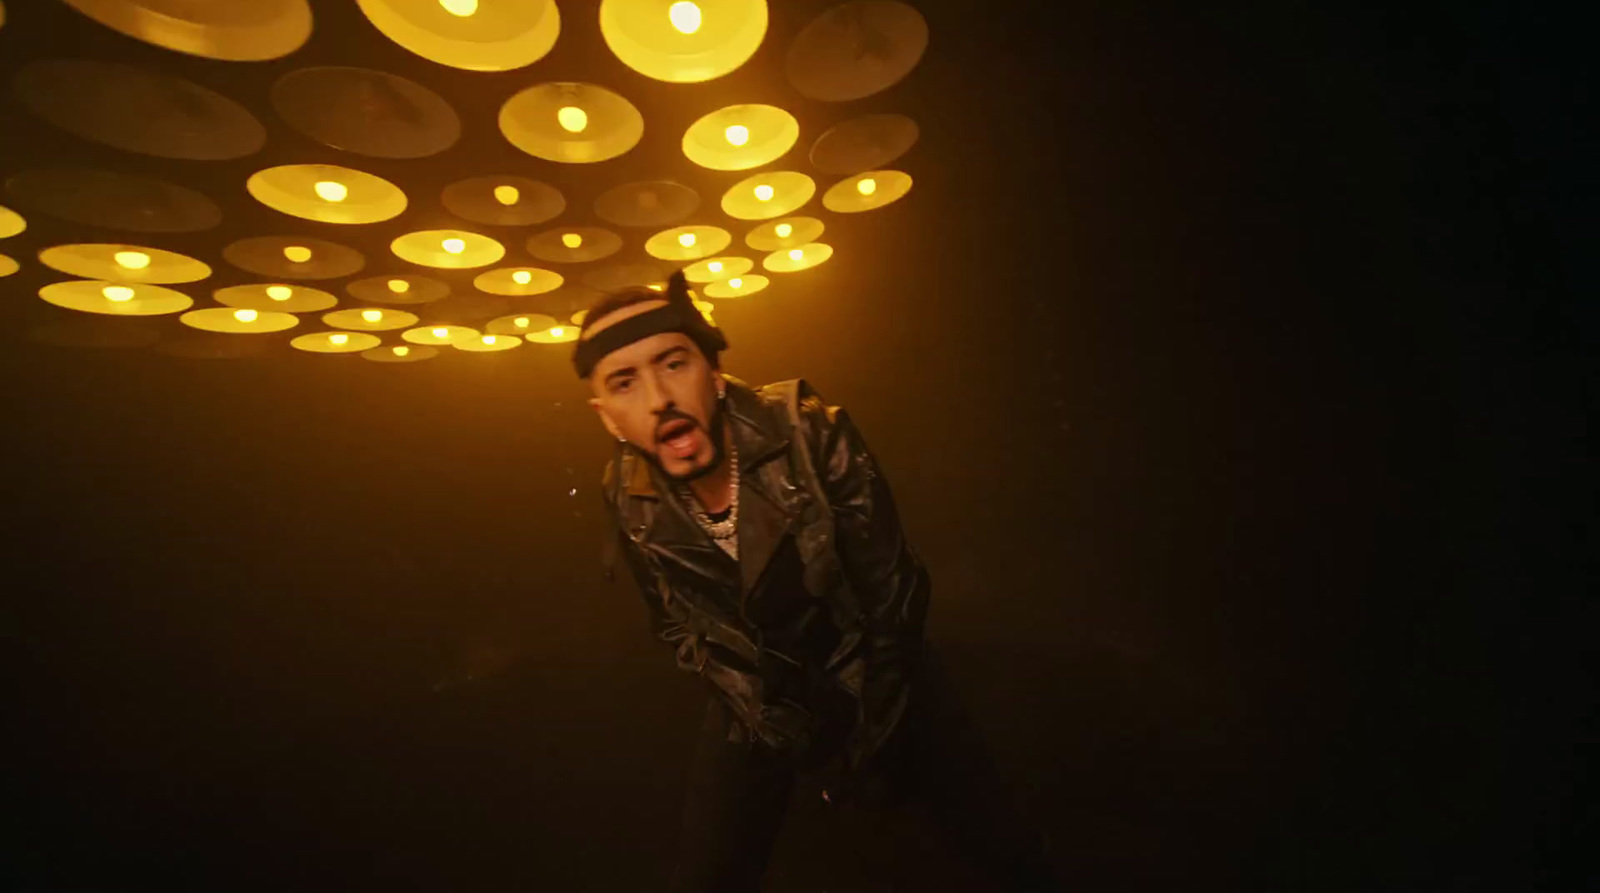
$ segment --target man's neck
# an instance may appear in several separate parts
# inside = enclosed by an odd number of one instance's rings
[[[724,458],[716,470],[702,477],[689,482],[688,486],[703,509],[709,513],[719,513],[728,508],[732,501],[733,495],[730,489],[733,447],[731,425],[724,425]]]

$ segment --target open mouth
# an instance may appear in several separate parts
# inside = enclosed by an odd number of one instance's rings
[[[676,419],[666,423],[658,430],[657,441],[664,446],[668,453],[679,458],[687,458],[695,452],[697,445],[695,435],[696,424],[689,419]]]

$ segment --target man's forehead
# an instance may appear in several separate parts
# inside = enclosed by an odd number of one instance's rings
[[[694,341],[682,332],[664,332],[651,335],[618,348],[605,356],[596,364],[593,374],[593,380],[603,381],[606,375],[620,368],[644,366],[662,352],[674,347],[694,348]]]
[[[668,301],[664,299],[648,299],[624,306],[607,314],[590,325],[582,327],[580,339],[589,339],[599,332],[629,318],[667,305]]]

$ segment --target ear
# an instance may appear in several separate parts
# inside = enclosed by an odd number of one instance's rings
[[[596,397],[591,397],[588,402],[596,412],[604,426],[613,438],[623,439],[623,435],[620,428],[616,424],[609,416],[602,407],[600,398]]]

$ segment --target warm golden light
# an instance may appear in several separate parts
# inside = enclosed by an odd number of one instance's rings
[[[387,286],[390,291],[397,294],[403,294],[410,290],[410,283],[404,280],[398,279],[392,279],[387,281]]]
[[[741,288],[743,284],[742,278],[735,277],[728,280],[727,281],[730,288],[737,289]]]
[[[702,20],[702,14],[700,8],[694,3],[687,0],[681,0],[669,6],[668,15],[669,19],[674,27],[684,34],[692,34],[699,30]]]
[[[342,184],[335,181],[319,181],[314,184],[314,191],[321,198],[330,202],[341,202],[348,196],[348,189]]]
[[[551,336],[559,338],[564,336],[565,331],[563,327],[554,327],[549,330]]]
[[[118,251],[113,256],[116,263],[124,268],[134,270],[143,269],[149,266],[151,259],[149,255],[143,252],[133,251]]]
[[[772,186],[767,184],[760,184],[754,188],[755,197],[760,201],[769,201],[773,198],[774,190]]]
[[[787,223],[780,223],[775,228],[775,234],[780,238],[788,238],[792,233],[793,229],[791,225]]]
[[[730,125],[724,132],[727,142],[736,147],[745,145],[749,139],[749,133],[748,128],[742,125]]]
[[[857,186],[858,192],[863,195],[872,195],[876,190],[877,184],[875,180],[869,177],[858,181]]]
[[[447,253],[460,255],[465,251],[466,245],[464,240],[457,238],[448,238],[441,241],[441,246]]]
[[[443,339],[447,337],[449,333],[448,329],[444,327],[437,327],[431,330],[434,337]]]
[[[580,133],[586,129],[588,121],[587,113],[583,109],[573,106],[563,106],[557,110],[557,120],[561,127],[571,133]]]
[[[790,249],[787,256],[792,260],[798,261],[803,259],[804,253],[800,248]]]
[[[397,346],[393,348],[393,354],[396,356],[405,356],[409,354],[409,347],[405,346]]]
[[[530,322],[527,317],[519,317],[514,320],[515,325],[520,328],[526,328]]]
[[[693,232],[680,234],[677,239],[678,243],[685,248],[690,248],[694,246],[696,242],[696,236]]]
[[[500,204],[508,206],[514,205],[520,200],[520,191],[517,187],[509,185],[501,185],[494,187],[493,192],[494,197]]]
[[[112,285],[102,288],[102,295],[109,300],[119,302],[131,300],[135,293],[133,289],[125,286]]]
[[[663,286],[659,284],[651,284],[647,286],[649,290],[660,292],[664,290]]]
[[[275,301],[286,301],[290,299],[293,293],[290,287],[282,285],[273,285],[266,288],[266,293],[269,298]]]
[[[478,0],[439,0],[440,5],[448,12],[459,17],[471,17],[478,9]]]
[[[295,263],[303,263],[309,261],[312,256],[312,252],[309,248],[302,246],[288,246],[283,249],[283,253],[286,259]]]
[[[522,285],[526,285],[530,283],[532,278],[531,272],[524,270],[517,270],[512,273],[512,280],[517,284]]]
[[[720,273],[723,269],[723,263],[720,261],[712,261],[708,263],[708,270],[712,273]]]
[[[490,334],[486,334],[481,337],[482,344],[494,346],[497,340],[497,336]]]
[[[370,323],[377,323],[381,321],[383,316],[381,310],[375,309],[368,309],[361,312],[362,319]]]
[[[258,314],[256,310],[247,308],[234,311],[233,315],[239,322],[248,323],[254,322],[258,318]]]
[[[329,343],[336,345],[342,345],[348,342],[348,335],[341,333],[329,334]]]

